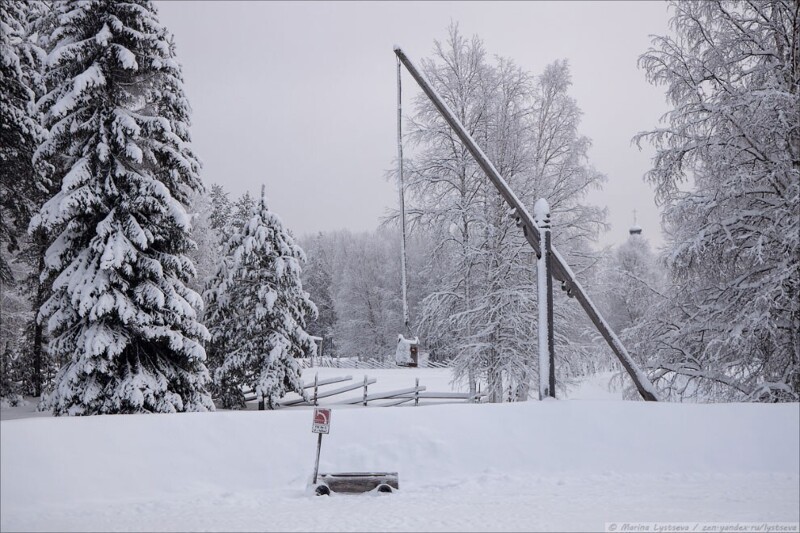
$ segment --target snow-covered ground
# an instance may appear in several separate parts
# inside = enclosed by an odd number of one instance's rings
[[[305,490],[313,467],[315,443],[309,409],[174,415],[105,416],[78,418],[27,417],[0,421],[0,528],[4,530],[272,530],[281,531],[346,530],[502,531],[511,530],[603,530],[606,521],[738,522],[800,520],[800,409],[798,404],[656,404],[615,401],[617,394],[606,390],[603,375],[571,393],[572,400],[494,405],[451,404],[438,406],[386,408],[334,408],[331,434],[324,438],[320,471],[386,470],[399,472],[399,493],[315,497]],[[410,387],[417,374],[429,390],[449,390],[449,378],[445,370],[366,370],[388,389]],[[349,374],[359,380],[362,371],[322,369],[319,376]]]

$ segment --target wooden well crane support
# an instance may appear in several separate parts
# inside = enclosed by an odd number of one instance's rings
[[[394,51],[397,57],[469,151],[484,172],[513,211],[518,226],[522,227],[525,237],[538,256],[541,257],[539,229],[524,205],[517,197],[482,150],[438,94],[399,46],[395,46]],[[552,278],[562,283],[562,287],[570,297],[574,297],[578,301],[630,376],[643,399],[647,401],[659,401],[658,395],[653,385],[641,369],[636,365],[619,339],[611,329],[585,291],[564,259],[556,249],[552,246]]]

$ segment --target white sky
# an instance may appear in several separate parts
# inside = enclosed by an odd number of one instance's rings
[[[569,59],[573,78],[572,94],[584,112],[581,132],[592,139],[591,162],[609,178],[604,191],[592,194],[593,204],[608,206],[612,230],[600,238],[603,245],[625,240],[634,209],[652,244],[661,245],[658,213],[651,188],[641,179],[650,164],[651,148],[640,151],[629,142],[636,132],[654,127],[667,108],[662,89],[649,85],[635,62],[649,45],[650,35],[667,33],[669,13],[663,2],[200,2],[157,2],[162,22],[174,33],[193,112],[193,145],[203,162],[205,183],[222,183],[235,197],[248,190],[256,194],[266,182],[269,203],[296,235],[336,229],[373,230],[387,208],[397,206],[397,190],[383,177],[396,155],[396,103],[394,43],[399,44],[416,61],[432,52],[434,39],[444,39],[450,20],[458,22],[464,35],[479,34],[489,53],[509,57],[531,73],[539,74],[546,64],[563,57]],[[413,79],[404,74],[404,100],[410,113]]]

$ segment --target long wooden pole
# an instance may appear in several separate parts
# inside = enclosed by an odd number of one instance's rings
[[[522,226],[524,235],[537,254],[541,255],[538,230],[530,214],[482,150],[442,99],[399,46],[395,46],[394,51],[396,55],[467,149],[507,203],[513,209],[518,225]],[[658,395],[653,385],[632,359],[623,345],[604,319],[556,248],[552,246],[552,277],[562,283],[562,287],[569,296],[576,298],[630,376],[642,398],[648,401],[658,401]]]
[[[397,146],[398,168],[398,180],[399,198],[401,222],[401,266],[402,288],[402,300],[403,318],[406,334],[411,335],[407,294],[407,264],[406,241],[406,224],[405,201],[404,178],[402,132],[402,100],[401,65],[398,57],[397,64]]]

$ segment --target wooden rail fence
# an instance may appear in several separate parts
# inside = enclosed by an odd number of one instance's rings
[[[365,376],[362,382],[346,384],[333,389],[321,390],[324,386],[350,381],[354,378],[350,375],[319,380],[317,373],[313,381],[303,384],[304,393],[303,397],[285,400],[278,404],[282,407],[287,407],[319,405],[319,401],[360,389],[363,391],[361,395],[337,401],[330,405],[361,405],[366,407],[372,402],[387,401],[383,403],[374,403],[373,405],[384,407],[397,406],[413,402],[415,406],[420,405],[420,400],[446,400],[438,403],[448,403],[457,402],[480,403],[486,397],[485,393],[472,394],[464,392],[441,392],[427,391],[427,387],[419,384],[419,378],[416,378],[414,387],[389,391],[369,392],[369,386],[377,383],[377,378]],[[256,401],[259,399],[254,391],[250,389],[244,391],[246,402]],[[308,389],[312,390],[311,394],[305,393]]]

